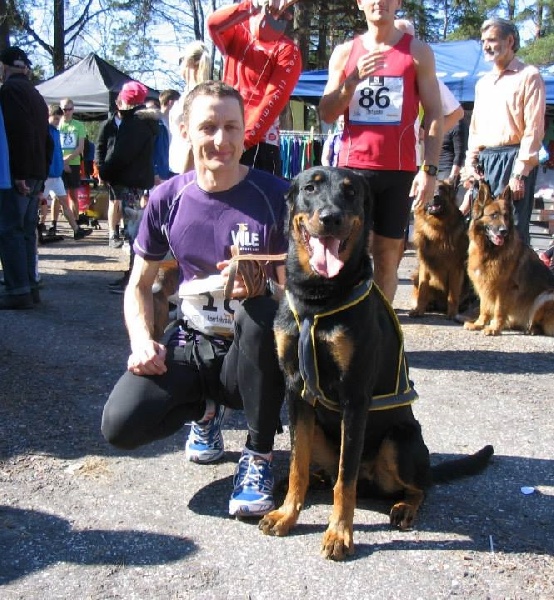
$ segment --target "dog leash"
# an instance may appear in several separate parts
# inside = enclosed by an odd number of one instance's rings
[[[253,260],[259,263],[264,261],[267,262],[274,262],[286,260],[287,253],[277,254],[254,254],[250,253],[244,254],[239,254],[240,250],[237,246],[231,246],[232,257],[229,264],[229,275],[224,290],[224,298],[230,298],[234,286],[234,282],[238,269],[239,263],[240,261]]]

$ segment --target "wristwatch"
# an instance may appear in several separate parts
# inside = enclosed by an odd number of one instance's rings
[[[433,165],[422,164],[420,168],[421,171],[425,172],[429,175],[435,177],[433,176],[437,176],[438,170],[437,166]]]
[[[517,173],[519,174],[512,174],[512,178],[517,180],[521,180],[525,182],[527,180],[527,176]]]

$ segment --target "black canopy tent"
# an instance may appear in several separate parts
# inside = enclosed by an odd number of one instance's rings
[[[114,109],[116,96],[124,84],[133,79],[92,52],[79,62],[62,73],[36,86],[38,90],[44,98],[47,104],[59,103],[62,98],[70,97],[74,103],[75,111],[80,120],[101,120],[106,118],[109,111]],[[152,88],[148,88],[148,98],[158,99],[158,91]]]

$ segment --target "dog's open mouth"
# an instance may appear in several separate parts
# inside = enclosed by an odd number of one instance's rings
[[[302,226],[302,234],[304,243],[308,251],[310,257],[309,262],[313,271],[322,277],[329,278],[335,277],[340,271],[344,265],[344,261],[340,258],[340,254],[345,248],[347,241],[331,236],[317,236],[310,234],[306,228]]]
[[[501,246],[505,243],[506,237],[505,235],[494,232],[492,229],[487,229],[487,234],[489,239],[493,244],[497,246]]]
[[[443,211],[443,207],[442,203],[433,203],[435,202],[426,204],[426,212],[431,215],[437,215],[442,213]]]

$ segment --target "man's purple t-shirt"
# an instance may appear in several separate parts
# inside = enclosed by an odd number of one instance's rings
[[[134,245],[135,253],[145,259],[155,261],[164,260],[169,249],[180,265],[180,283],[218,273],[215,263],[231,258],[230,246],[238,245],[241,254],[250,253],[277,254],[286,252],[287,244],[284,228],[286,209],[285,195],[289,187],[289,183],[263,171],[250,169],[246,177],[231,189],[221,192],[205,192],[198,186],[195,171],[173,177],[156,188],[150,196]],[[267,274],[274,277],[273,267],[275,263],[270,263]]]

